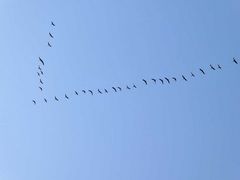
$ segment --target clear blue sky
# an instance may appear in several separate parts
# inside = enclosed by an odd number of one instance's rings
[[[240,66],[236,66],[231,62],[233,56],[240,59],[240,24],[240,2],[236,0],[183,0],[122,0],[118,1],[108,0],[71,0],[67,1],[49,0],[34,1],[26,0],[0,0],[0,21],[1,25],[0,38],[0,78],[1,82],[0,95],[0,180],[7,180],[130,180],[213,180],[240,179],[240,79]],[[125,86],[134,82],[139,86],[138,90],[99,96],[74,96],[73,90],[94,89],[115,86]],[[174,84],[161,86],[152,84],[146,87],[140,82],[142,78],[181,76],[182,73],[192,80],[185,82],[181,80]],[[44,77],[45,88],[42,94],[38,88],[39,82],[36,73],[39,55],[45,60]],[[210,71],[208,64],[221,64],[224,70],[216,72]],[[53,48],[47,48],[49,30],[54,34]],[[199,66],[206,70],[206,76],[200,75]],[[197,74],[195,79],[188,77],[191,71]],[[69,102],[63,99],[65,92],[70,96]],[[55,95],[61,99],[59,103],[52,101]],[[43,96],[49,99],[48,105],[43,103]],[[57,26],[53,29],[50,24],[52,19]],[[38,105],[34,106],[31,100],[37,99]]]

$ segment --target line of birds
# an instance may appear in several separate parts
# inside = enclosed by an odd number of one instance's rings
[[[81,93],[86,94],[94,95],[97,94],[107,94],[111,92],[109,91],[112,91],[116,93],[124,90],[124,89],[128,90],[135,89],[137,88],[136,84],[132,84],[131,86],[129,85],[128,84],[125,88],[117,86],[117,87],[114,86],[109,89],[97,89],[95,93],[94,92],[94,91],[90,89],[86,90],[81,90]],[[185,74],[184,76],[183,73],[180,77],[180,78],[173,77],[169,78],[170,77],[156,78],[151,78],[150,80],[142,79],[141,82],[146,85],[149,85],[150,83],[151,82],[155,84],[157,84],[158,81],[160,81],[162,85],[166,83],[169,84],[171,84],[172,80],[174,82],[176,82],[181,79],[187,82],[188,80],[188,79]],[[218,64],[215,67],[211,64],[210,63],[209,68],[214,71],[218,70],[222,70],[222,66]],[[204,75],[206,75],[205,69],[204,71],[203,68],[199,68],[200,73]],[[237,65],[239,63],[234,57],[233,59],[233,63]],[[66,94],[65,93],[64,97],[67,101],[68,100],[70,99],[68,95]],[[195,75],[192,71],[190,74],[190,75],[193,79],[195,76]],[[54,96],[54,100],[56,101],[60,101],[58,97],[56,96]],[[78,96],[79,94],[79,92],[75,90],[74,93],[74,95]],[[47,103],[47,99],[45,97],[44,99],[45,103]],[[35,105],[36,105],[36,100],[32,100]]]

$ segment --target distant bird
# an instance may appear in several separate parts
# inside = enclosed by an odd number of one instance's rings
[[[79,95],[77,91],[74,92],[76,93],[74,94]]]
[[[120,87],[116,87],[121,91],[122,91],[122,88]]]
[[[156,84],[156,79],[152,78],[151,80]]]
[[[144,79],[141,80],[147,85],[147,81]]]
[[[218,68],[221,69],[223,68],[218,64]]]
[[[44,99],[45,103],[47,103],[47,99],[45,97]]]
[[[117,89],[114,87],[111,88],[116,92],[117,92]]]
[[[86,93],[86,91],[84,90],[81,91],[84,93]]]
[[[48,46],[51,47],[53,46],[48,42]]]
[[[54,26],[56,25],[51,21],[51,25]]]
[[[35,104],[33,105],[36,105],[36,101],[34,100],[31,101]]]
[[[204,73],[203,69],[199,68],[199,69],[205,76],[205,71]]]
[[[176,82],[178,80],[174,77],[171,78]]]
[[[38,68],[41,72],[42,70],[40,66],[39,65]]]
[[[54,37],[49,31],[49,35],[51,38],[55,38]]]
[[[237,60],[234,58],[233,57],[233,62],[236,64],[238,64]]]
[[[211,65],[210,63],[210,68],[213,70],[217,70]]]
[[[129,86],[125,87],[129,90],[131,89]]]
[[[101,95],[103,93],[98,89],[98,91]]]
[[[92,95],[93,95],[93,91],[92,90],[88,90],[91,94]]]
[[[108,90],[106,89],[104,89],[105,93],[108,93]]]
[[[42,92],[43,90],[43,88],[39,86],[39,88]]]
[[[40,71],[42,75],[43,75],[43,71]]]
[[[70,98],[65,94],[65,98],[68,99]]]
[[[191,72],[191,76],[194,77],[196,76]]]
[[[42,80],[40,78],[40,83],[43,84]]]
[[[170,84],[170,80],[169,79],[165,77],[165,81],[166,79],[169,84]]]
[[[164,83],[163,79],[159,78],[159,80],[160,80],[163,85]]]
[[[133,84],[133,88],[137,88],[135,84]]]
[[[183,74],[182,77],[186,82],[187,80]]]
[[[40,76],[40,74],[41,73],[37,72],[38,76]]]
[[[44,62],[39,56],[39,60],[43,65],[44,67]]]
[[[55,96],[55,100],[58,101],[60,100]]]

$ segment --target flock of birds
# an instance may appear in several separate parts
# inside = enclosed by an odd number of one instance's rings
[[[111,92],[115,93],[120,92],[124,90],[130,90],[137,89],[137,85],[133,83],[132,85],[128,85],[125,87],[115,86],[108,88],[94,90],[90,89],[83,89],[80,91],[76,91],[78,90],[73,91],[73,95],[78,96],[81,94],[79,93],[86,94],[94,95],[98,94],[100,95],[103,94],[107,94]],[[180,80],[184,81],[188,81],[189,77],[194,78],[198,75],[192,72],[191,72],[189,76],[183,75],[183,74],[178,77],[165,77],[159,78],[143,79],[140,81],[142,84],[147,86],[151,83],[156,84],[159,82],[163,85],[166,83],[167,84],[171,84],[172,82],[176,82]],[[43,91],[43,86],[44,84],[41,77],[43,76],[43,67],[45,64],[42,58],[40,56],[39,59],[40,64],[38,67],[38,72],[37,72],[39,79],[40,85],[39,87],[40,91]],[[214,71],[218,70],[222,70],[222,66],[218,64],[214,66],[210,64],[208,69]],[[203,74],[201,75],[206,75],[205,69],[201,68],[199,68],[199,73]],[[234,57],[232,61],[235,65],[238,65],[239,63]],[[63,98],[67,100],[71,99],[70,98],[66,93]],[[60,102],[60,97],[54,96],[54,100],[58,102],[59,100]],[[49,38],[54,39],[53,33],[49,32]],[[46,98],[42,98],[45,103],[48,103],[48,100]],[[35,106],[37,102],[34,98],[32,101]],[[49,41],[48,41],[48,45],[51,49],[52,45]],[[52,21],[50,26],[55,27],[55,25]]]

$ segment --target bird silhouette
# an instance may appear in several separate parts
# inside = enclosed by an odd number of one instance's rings
[[[147,81],[144,79],[141,80],[146,84],[144,85],[147,85]]]
[[[156,79],[152,78],[151,80],[156,84]]]
[[[133,88],[137,88],[135,84],[133,84]]]
[[[237,60],[234,58],[233,57],[233,62],[236,64],[238,64]]]
[[[87,92],[84,90],[81,91],[85,94]]]
[[[213,70],[217,70],[211,65],[210,63],[210,68]]]
[[[51,38],[55,38],[54,37],[49,31],[49,35]]]
[[[163,85],[164,83],[163,79],[159,78],[159,80],[160,80]]]
[[[44,99],[45,103],[47,103],[47,99],[45,97]]]
[[[34,100],[31,101],[35,104],[33,105],[36,105],[36,101]]]
[[[116,92],[117,92],[117,89],[114,87],[111,88]]]
[[[205,76],[205,71],[204,73],[203,69],[199,68],[199,69]]]
[[[93,95],[93,91],[92,90],[88,90],[91,94],[92,95]]]
[[[166,81],[170,84],[170,80],[168,78],[164,77]]]
[[[44,67],[44,62],[39,56],[39,60],[42,64]]]
[[[108,93],[108,90],[106,89],[104,89],[105,93]]]
[[[98,88],[98,93],[102,94],[102,93]]]
[[[178,80],[174,77],[171,78],[176,82]]]
[[[38,71],[37,73],[40,78],[40,73]]]
[[[76,93],[74,94],[79,95],[77,91],[74,92]]]
[[[48,46],[51,47],[53,46],[48,42]]]
[[[51,25],[54,26],[56,25],[51,21]]]
[[[126,86],[126,89],[130,90],[131,88],[128,86]]]
[[[116,87],[121,91],[122,91],[122,88],[120,87]]]
[[[186,82],[187,80],[183,74],[182,77]]]
[[[40,78],[40,83],[43,84],[42,80]]]
[[[43,71],[40,71],[42,75],[43,75]]]
[[[68,99],[70,98],[65,94],[65,98]]]
[[[42,92],[43,90],[43,88],[39,86],[39,88]]]
[[[38,68],[41,72],[42,70],[40,66],[39,65]]]
[[[218,69],[220,69],[221,71],[222,68],[218,63]]]
[[[191,76],[194,77],[196,76],[191,72]]]
[[[60,100],[55,96],[55,100],[58,101]]]

